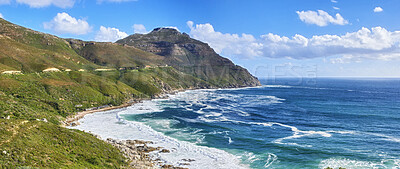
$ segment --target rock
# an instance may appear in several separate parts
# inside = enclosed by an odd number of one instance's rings
[[[171,165],[166,165],[168,164],[164,165],[163,164],[162,168],[173,168],[173,166]]]
[[[162,147],[151,147],[146,145],[148,144],[152,144],[154,143],[150,141],[134,140],[116,140],[111,138],[107,138],[106,141],[108,143],[119,149],[130,162],[130,168],[141,168],[145,169],[149,168],[163,168],[161,163],[157,162],[157,160],[153,160],[150,158],[148,153],[153,151],[160,150],[163,152],[168,152],[170,151],[166,149],[162,149]],[[175,167],[171,165],[164,165],[164,168],[179,169],[184,169],[180,167]],[[154,167],[157,166],[159,167]]]
[[[129,144],[133,145],[136,144],[153,144],[153,142],[149,141],[135,140],[126,140],[126,143]]]
[[[45,118],[44,118],[40,121],[46,122],[47,124],[48,120]]]
[[[10,118],[10,116],[7,116],[6,119],[9,120]]]
[[[7,155],[7,151],[3,150],[5,151],[2,151],[3,154]]]
[[[70,126],[74,127],[75,126],[80,125],[80,123],[78,122],[74,122],[70,123]]]
[[[182,159],[182,161],[191,162],[196,161],[193,159]]]
[[[161,168],[166,169],[186,169],[188,168],[179,167],[175,167],[172,165],[164,164],[166,165],[161,166]],[[190,164],[189,163],[189,165],[190,165]]]
[[[157,148],[145,146],[137,146],[136,148],[140,151],[147,152],[145,153],[151,152],[159,149]]]
[[[159,152],[164,153],[170,153],[170,150],[166,149],[163,149]]]
[[[100,135],[98,135],[94,134],[94,135],[96,138],[101,140],[102,139]]]

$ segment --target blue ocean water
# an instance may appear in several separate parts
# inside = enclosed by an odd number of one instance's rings
[[[400,168],[400,79],[276,79],[272,81],[261,80],[263,86],[255,88],[211,90],[197,90],[184,92],[173,96],[169,99],[155,101],[162,111],[143,114],[138,114],[126,116],[127,120],[142,122],[150,126],[155,130],[177,139],[224,150],[230,153],[241,157],[243,163],[248,165],[252,168],[324,168],[329,167],[336,168],[340,167],[351,168]]]

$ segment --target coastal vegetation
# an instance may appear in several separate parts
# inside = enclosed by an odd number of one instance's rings
[[[133,103],[138,100],[154,98],[178,90],[206,88],[242,87],[260,85],[259,81],[251,75],[245,69],[235,65],[229,60],[218,55],[206,44],[192,39],[186,35],[169,29],[156,29],[151,36],[160,36],[162,41],[171,44],[183,45],[177,52],[173,50],[167,55],[159,54],[161,48],[166,50],[165,46],[153,46],[153,51],[141,49],[130,43],[108,43],[88,42],[72,39],[63,39],[55,36],[34,31],[11,23],[0,18],[0,151],[0,168],[31,167],[56,168],[124,168],[128,167],[129,162],[118,149],[88,133],[61,127],[63,121],[77,112],[104,106],[116,106],[126,103]],[[150,43],[159,44],[151,39],[136,44]],[[191,61],[174,62],[185,58]]]

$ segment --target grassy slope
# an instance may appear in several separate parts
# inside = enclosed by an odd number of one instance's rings
[[[105,166],[114,167],[124,167],[123,156],[104,142],[84,133],[59,127],[59,121],[81,109],[109,104],[118,105],[130,99],[147,98],[161,93],[167,90],[188,88],[195,84],[204,85],[208,83],[191,76],[183,74],[170,67],[163,68],[152,68],[129,71],[96,72],[92,73],[84,72],[35,73],[20,75],[0,75],[0,126],[0,151],[12,152],[7,155],[0,154],[0,167],[23,166],[54,168],[101,168]],[[36,121],[45,117],[50,122],[46,123]],[[29,121],[19,127],[20,122]],[[84,107],[77,108],[74,106],[80,104]],[[12,130],[20,131],[15,135]],[[181,83],[181,79],[186,81]],[[11,119],[6,120],[7,116]]]
[[[12,168],[24,166],[51,168],[120,168],[126,166],[125,160],[119,150],[87,133],[76,130],[71,130],[49,123],[38,121],[15,120],[11,121],[2,119],[0,122],[0,135],[1,139],[0,146],[1,151],[0,160],[1,168]]]
[[[96,72],[96,74],[81,72],[34,73],[21,75],[0,75],[0,117],[4,118],[8,116],[17,119],[36,119],[47,118],[55,124],[67,116],[87,108],[105,105],[119,105],[131,99],[144,98],[149,98],[164,92],[176,89],[186,89],[195,86],[204,86],[208,85],[206,82],[189,75],[183,74],[170,67],[163,68],[152,68],[129,71]],[[76,105],[83,105],[78,107]]]
[[[106,105],[119,105],[128,100],[142,98],[149,98],[176,89],[203,88],[217,87],[216,82],[207,81],[179,71],[171,67],[146,68],[135,70],[129,70],[129,68],[144,67],[145,65],[156,66],[165,64],[163,57],[132,47],[109,43],[85,42],[71,39],[65,40],[51,35],[38,32],[15,25],[0,18],[0,72],[8,70],[23,70],[23,75],[0,75],[0,168],[13,168],[21,166],[52,168],[119,168],[127,166],[123,156],[118,150],[89,134],[59,127],[59,122],[75,112],[88,108]],[[67,72],[41,73],[42,70],[50,67],[55,67],[61,69],[71,69],[75,71]],[[118,70],[106,72],[91,71],[96,68],[118,68],[126,66],[127,70]],[[47,123],[36,120],[47,118]],[[88,70],[84,72],[76,71],[81,68]]]
[[[119,69],[120,68],[130,68],[143,67],[147,65],[151,66],[164,65],[163,61],[163,57],[147,52],[145,52],[136,48],[132,47],[125,46],[113,43],[91,42],[86,42],[73,39],[69,39],[70,43],[73,43],[72,47],[75,51],[86,59],[98,65],[111,67]]]
[[[74,69],[99,67],[80,56],[74,51],[66,40],[47,34],[34,31],[11,23],[0,18],[0,71],[11,70],[20,70],[26,72],[39,72],[47,68],[54,67],[61,69]]]
[[[2,153],[0,159],[0,167],[11,168],[18,166],[26,166],[52,168],[118,168],[122,167],[126,164],[122,155],[119,151],[106,143],[88,134],[79,131],[71,130],[59,127],[58,122],[68,115],[79,110],[75,105],[82,104],[82,108],[108,104],[119,104],[129,98],[134,94],[138,95],[139,92],[120,82],[114,82],[88,73],[72,72],[62,72],[58,73],[48,73],[0,76],[0,117],[3,117],[0,121],[0,150],[8,152],[7,154]],[[45,118],[50,122],[47,123],[35,121],[35,120]],[[20,123],[25,120],[29,122],[22,124]],[[4,119],[9,116],[11,119]]]
[[[56,119],[57,116],[65,117],[70,114],[85,108],[109,104],[117,105],[122,103],[128,99],[131,99],[133,95],[139,95],[139,92],[123,83],[111,81],[107,79],[89,73],[73,72],[59,72],[55,73],[36,73],[20,75],[4,75],[0,76],[0,116],[11,115],[17,118],[27,119],[46,118],[53,119],[54,122],[59,121],[61,117]],[[75,108],[75,106],[80,104],[84,106],[80,108]]]

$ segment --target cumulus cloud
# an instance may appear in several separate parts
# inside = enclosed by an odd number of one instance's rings
[[[143,24],[135,24],[133,25],[134,33],[144,34],[148,33],[148,32]]]
[[[333,9],[338,10],[340,10],[340,8],[333,6]]]
[[[345,25],[349,23],[349,22],[342,17],[338,12],[335,17],[334,17],[330,15],[326,12],[322,10],[314,11],[309,11],[311,10],[307,11],[296,11],[301,21],[302,21],[309,24],[313,24],[323,27],[321,26],[326,26],[329,24],[341,25]]]
[[[382,12],[384,10],[380,7],[375,7],[373,11],[376,13],[378,12]]]
[[[248,34],[242,34],[242,35],[223,33],[215,31],[211,24],[199,24],[195,25],[190,21],[186,23],[191,29],[190,34],[192,37],[206,42],[217,51],[216,52],[227,56],[246,57],[290,58],[297,59],[302,59],[323,57],[338,56],[343,57],[332,62],[341,63],[347,61],[354,61],[364,59],[372,59],[387,60],[400,59],[400,31],[389,31],[381,27],[375,27],[370,29],[366,28],[362,28],[355,32],[350,32],[343,35],[322,35],[309,38],[297,34],[292,37],[280,36],[272,33],[266,34],[256,38]]]
[[[204,24],[198,24],[194,26],[194,24],[192,21],[188,21],[187,24],[191,30],[190,33],[193,38],[201,40],[206,42],[218,53],[223,53],[228,55],[245,56],[255,56],[262,55],[261,50],[262,48],[262,44],[258,43],[252,35],[248,34],[244,34],[240,35],[236,34],[224,34],[220,32],[216,32],[211,24],[208,23]]]
[[[24,4],[28,5],[33,8],[38,8],[45,7],[53,5],[62,8],[66,8],[73,7],[75,2],[75,0],[16,0],[17,3]]]
[[[1,12],[0,14],[0,18],[3,18],[3,16]]]
[[[0,5],[6,4],[10,4],[11,0],[0,0]]]
[[[127,37],[128,35],[127,33],[123,32],[116,28],[113,28],[101,26],[99,31],[97,33],[95,39],[96,41],[105,42],[114,42],[120,39]]]
[[[337,3],[339,2],[335,0],[331,0],[332,3]]]
[[[86,34],[90,32],[92,28],[91,27],[88,23],[87,21],[81,19],[77,19],[64,12],[63,13],[59,13],[49,22],[45,22],[44,24],[44,28],[47,29],[51,30],[57,33],[64,34],[70,34],[79,35]]]

